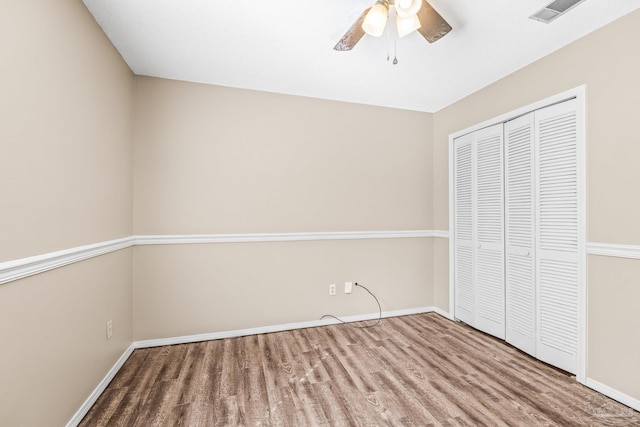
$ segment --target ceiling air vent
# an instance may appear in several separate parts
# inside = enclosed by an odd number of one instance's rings
[[[555,0],[535,13],[529,18],[545,23],[549,23],[579,4],[585,0]]]

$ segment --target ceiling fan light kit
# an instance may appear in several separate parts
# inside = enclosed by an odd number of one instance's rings
[[[416,16],[422,5],[421,0],[396,0],[394,5],[396,10],[397,15],[401,18],[408,18]]]
[[[412,32],[417,30],[422,27],[419,18],[415,14],[405,18],[396,13],[396,25],[398,36],[401,38]]]
[[[374,6],[368,12],[362,25],[362,29],[371,36],[378,37],[382,35],[389,17],[389,8],[392,4],[395,9],[396,20],[398,36],[401,38],[421,27],[417,14],[421,7],[421,0],[378,0]]]
[[[452,28],[432,6],[425,0],[377,0],[372,7],[362,12],[360,16],[352,25],[333,48],[338,51],[349,51],[358,43],[365,33],[375,37],[381,36],[389,19],[389,10],[392,5],[395,9],[396,21],[395,19],[397,34],[401,38],[417,30],[430,43],[435,42],[450,32]]]
[[[387,21],[389,8],[389,2],[386,0],[378,0],[374,6],[369,11],[366,16],[362,25],[362,29],[368,34],[374,37],[378,37],[382,35]]]

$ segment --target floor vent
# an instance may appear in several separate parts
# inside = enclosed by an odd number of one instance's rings
[[[549,23],[584,1],[585,0],[555,0],[541,9],[530,17],[531,19],[546,23]]]

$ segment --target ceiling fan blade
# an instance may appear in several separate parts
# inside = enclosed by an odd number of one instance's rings
[[[418,30],[429,43],[433,43],[441,38],[451,31],[452,28],[444,19],[426,0],[422,0],[422,6],[417,14],[421,24],[421,26]]]
[[[352,49],[359,41],[365,33],[362,28],[362,24],[370,8],[367,8],[347,31],[334,47],[333,49],[337,51],[348,51]]]

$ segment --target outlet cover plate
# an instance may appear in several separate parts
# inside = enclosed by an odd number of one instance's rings
[[[113,329],[112,320],[109,320],[106,324],[106,338],[107,340],[111,339],[113,333]]]

